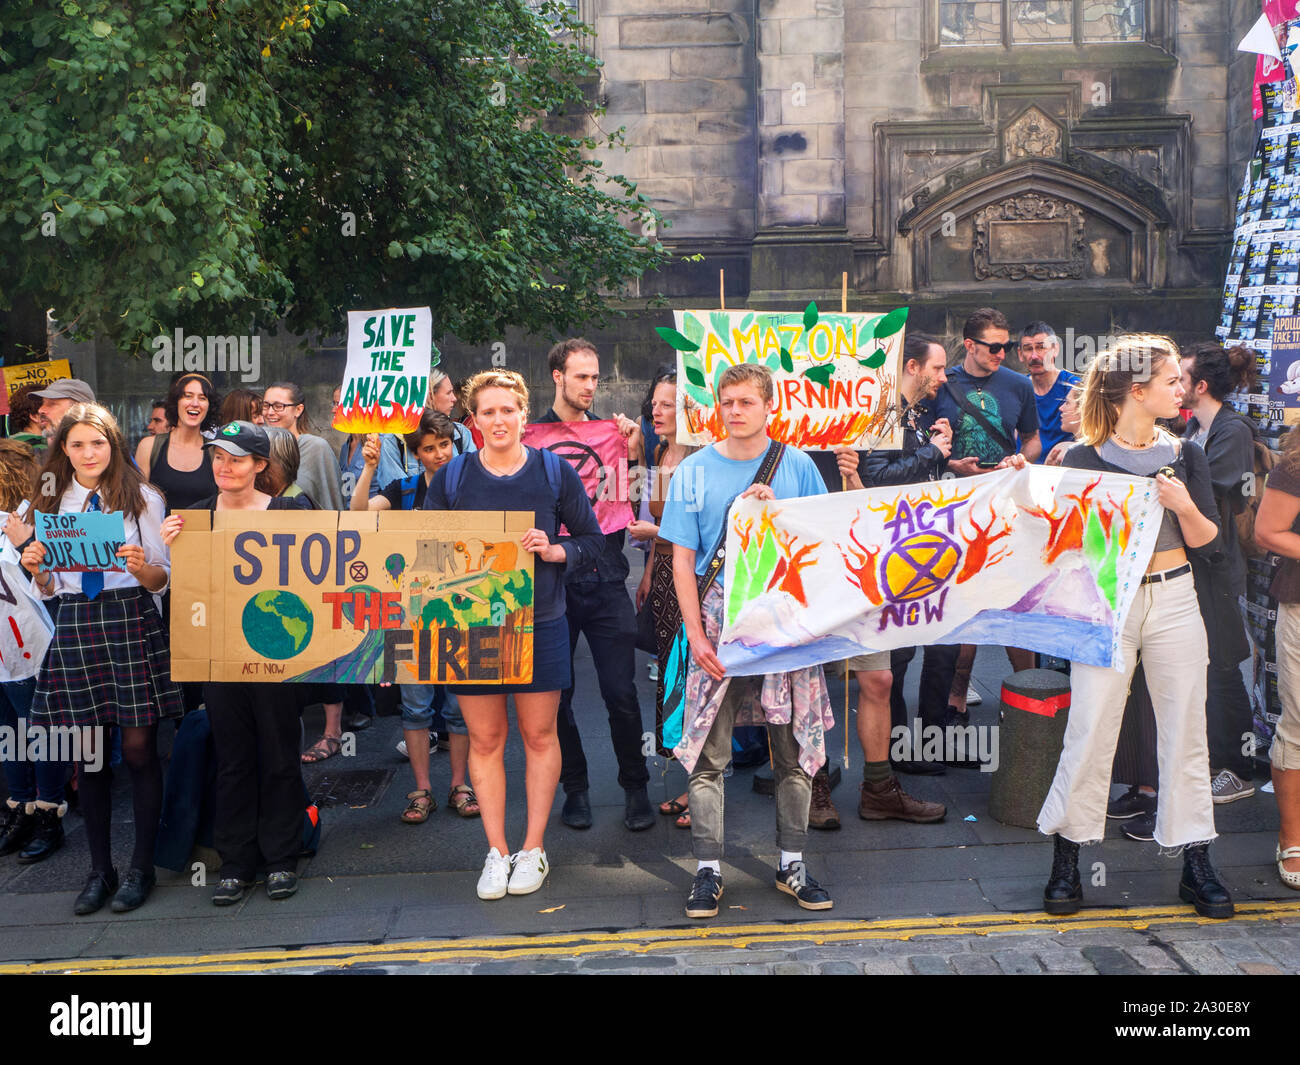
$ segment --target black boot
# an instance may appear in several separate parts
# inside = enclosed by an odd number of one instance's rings
[[[60,848],[64,841],[64,831],[62,825],[62,812],[66,807],[49,809],[38,807],[33,816],[35,824],[35,831],[30,843],[18,854],[18,864],[34,864],[47,858]]]
[[[624,825],[630,831],[642,831],[651,828],[655,823],[655,816],[648,798],[646,785],[625,789],[625,810]]]
[[[1210,918],[1231,918],[1235,911],[1231,896],[1219,881],[1208,857],[1208,843],[1184,848],[1184,865],[1179,890],[1180,899],[1193,903],[1198,914]]]
[[[1044,891],[1044,911],[1050,914],[1059,915],[1073,914],[1080,909],[1083,896],[1078,870],[1079,845],[1058,834],[1054,838],[1054,859],[1049,881]]]
[[[16,807],[12,807],[6,802],[0,805],[0,856],[7,855],[20,850],[30,842],[36,830],[36,823],[33,815],[27,812],[26,804],[21,803]]]

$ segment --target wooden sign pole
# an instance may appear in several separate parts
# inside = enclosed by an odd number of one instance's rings
[[[841,313],[847,314],[847,302],[848,274],[846,270],[842,275],[841,308]]]
[[[725,269],[719,268],[719,306],[721,310],[725,311]]]

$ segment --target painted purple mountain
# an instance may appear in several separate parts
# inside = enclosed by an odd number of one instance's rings
[[[1068,570],[1052,572],[1007,610],[1013,613],[1043,612],[1052,616],[1077,619],[1100,625],[1110,625],[1112,618],[1111,608],[1099,591],[1091,571],[1083,565]]]

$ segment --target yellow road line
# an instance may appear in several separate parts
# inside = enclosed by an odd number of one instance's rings
[[[619,953],[648,954],[698,946],[714,949],[742,949],[751,946],[795,942],[821,944],[868,940],[908,940],[918,936],[987,935],[1031,929],[1056,933],[1102,928],[1143,931],[1155,924],[1213,924],[1217,922],[1189,913],[1186,906],[1091,910],[1063,918],[1040,912],[720,926],[707,926],[667,929],[632,929],[614,933],[582,932],[319,946],[289,950],[276,948],[197,955],[171,955],[140,958],[82,958],[0,966],[0,974],[101,973],[105,974],[220,973],[254,969],[268,971],[314,967],[344,967],[361,964],[436,963],[587,956]],[[1237,916],[1259,920],[1300,916],[1300,901],[1238,903]]]

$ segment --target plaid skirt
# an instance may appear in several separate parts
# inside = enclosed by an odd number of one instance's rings
[[[30,717],[45,725],[62,726],[115,725],[131,727],[153,725],[162,717],[180,717],[184,708],[182,690],[171,680],[169,643],[151,595],[139,587],[104,591],[92,601],[81,594],[60,597],[52,642],[38,676]]]

